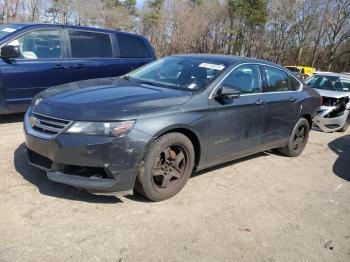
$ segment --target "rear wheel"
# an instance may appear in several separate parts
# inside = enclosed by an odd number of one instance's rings
[[[309,122],[304,118],[300,118],[298,122],[296,124],[288,140],[288,144],[284,147],[277,150],[284,155],[291,157],[295,157],[300,155],[304,149],[306,145],[308,139],[310,128]]]
[[[190,140],[184,135],[180,133],[169,133],[157,139],[151,144],[146,152],[141,164],[135,187],[135,189],[146,197],[153,201],[161,201],[169,198],[175,195],[183,188],[191,174],[194,166],[194,158],[195,158],[193,146]]]

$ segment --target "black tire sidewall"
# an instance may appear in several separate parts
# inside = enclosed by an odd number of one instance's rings
[[[161,201],[169,198],[173,196],[179,192],[183,188],[193,171],[195,155],[193,146],[190,140],[184,135],[180,133],[170,133],[160,137],[153,142],[151,144],[145,154],[142,161],[138,177],[138,182],[141,189],[141,193],[151,200],[154,201]],[[178,145],[182,147],[187,151],[188,155],[188,166],[186,172],[181,179],[176,187],[171,191],[167,193],[162,193],[157,190],[154,185],[153,181],[152,172],[152,168],[155,160],[163,150],[172,145]]]
[[[303,118],[300,118],[293,129],[293,130],[289,138],[288,143],[282,152],[283,153],[288,156],[295,157],[300,155],[303,151],[307,143],[309,135],[310,129],[310,125],[307,119]],[[293,145],[294,147],[294,137],[296,132],[300,126],[305,125],[306,129],[306,136],[303,144],[302,147],[297,150],[294,150]]]

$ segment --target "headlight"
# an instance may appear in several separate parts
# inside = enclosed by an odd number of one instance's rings
[[[126,134],[131,130],[134,125],[135,121],[124,121],[122,122],[108,122],[104,123],[98,122],[75,122],[66,132],[70,133],[81,134],[93,135],[110,136],[115,136],[113,137],[121,136]]]

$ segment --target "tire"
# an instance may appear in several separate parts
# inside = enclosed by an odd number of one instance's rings
[[[340,130],[337,131],[339,132],[344,132],[348,129],[350,121],[350,111],[347,119],[347,120],[344,125]]]
[[[279,148],[278,151],[282,154],[289,157],[295,157],[300,155],[304,149],[307,143],[309,135],[310,127],[309,122],[304,118],[300,118],[293,129],[293,130],[289,138],[288,137],[288,142],[286,146],[282,148]]]
[[[180,133],[169,133],[160,137],[151,143],[147,149],[142,160],[135,185],[136,190],[147,198],[153,201],[162,201],[170,198],[179,192],[183,188],[190,176],[193,170],[195,157],[193,145],[189,139],[184,135]]]

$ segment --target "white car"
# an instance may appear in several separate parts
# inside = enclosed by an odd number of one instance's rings
[[[315,89],[323,98],[323,102],[320,110],[313,120],[315,125],[325,132],[332,132],[337,131],[344,132],[348,128],[350,120],[350,75],[326,72],[319,72],[310,77],[306,82],[307,85]]]

